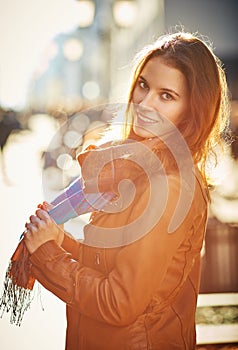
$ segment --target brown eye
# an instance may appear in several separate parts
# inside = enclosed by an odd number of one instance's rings
[[[173,100],[173,96],[170,94],[166,92],[165,92],[161,94],[162,98],[163,99],[167,101],[169,101]]]
[[[148,90],[149,87],[148,86],[145,81],[141,80],[140,81],[139,79],[138,84],[140,88]]]

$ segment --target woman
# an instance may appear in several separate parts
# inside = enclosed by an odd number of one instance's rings
[[[148,141],[149,147],[145,148],[144,157],[138,157],[134,160],[143,171],[131,176],[133,158],[122,160],[127,163],[128,179],[133,179],[134,187],[124,182],[118,190],[120,201],[111,202],[112,206],[121,209],[93,213],[89,223],[84,230],[85,238],[84,242],[75,241],[68,233],[63,233],[44,210],[38,209],[26,225],[25,243],[31,255],[32,274],[46,287],[67,304],[67,327],[66,350],[85,349],[89,350],[104,349],[159,349],[163,350],[194,349],[196,344],[195,323],[196,302],[199,289],[200,255],[207,222],[208,186],[205,170],[206,161],[216,146],[222,143],[222,132],[226,129],[228,101],[225,76],[217,58],[203,41],[189,33],[176,33],[163,36],[150,46],[146,47],[138,58],[130,89],[125,128],[126,136],[125,141],[133,151],[133,145]],[[93,152],[81,162],[86,187],[90,193],[90,185],[95,175],[92,170]],[[117,181],[113,181],[120,170],[120,159],[110,162],[112,188],[116,192]],[[103,173],[99,172],[99,190]],[[127,191],[133,187],[134,192]]]

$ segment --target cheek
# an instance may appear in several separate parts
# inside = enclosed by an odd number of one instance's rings
[[[167,111],[167,116],[170,120],[172,122],[175,124],[177,124],[181,122],[182,120],[186,118],[187,113],[187,109],[183,106],[174,104],[175,105],[171,105],[169,109]]]
[[[132,96],[132,102],[135,103],[138,101],[137,92],[136,94],[135,90]]]
[[[189,109],[187,105],[183,106],[182,106],[178,114],[177,119],[178,122],[182,122],[183,120],[187,119],[187,118],[189,114]]]
[[[143,100],[143,96],[144,96],[142,92],[141,92],[137,89],[135,89],[132,95],[132,102],[135,103],[139,103]]]

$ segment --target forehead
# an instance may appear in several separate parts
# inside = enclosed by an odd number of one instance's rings
[[[154,82],[161,83],[173,84],[174,88],[184,89],[187,85],[186,77],[184,75],[179,69],[174,67],[170,64],[166,63],[166,59],[164,59],[160,57],[153,57],[146,63],[141,72],[141,74],[146,80],[150,80]]]

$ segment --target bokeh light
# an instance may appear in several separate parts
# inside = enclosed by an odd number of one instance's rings
[[[76,113],[72,119],[71,124],[74,129],[78,131],[84,132],[88,127],[90,123],[90,119],[89,118],[86,114],[82,113]]]
[[[82,42],[77,39],[73,38],[72,38],[70,39],[69,39],[64,43],[63,48],[64,56],[70,61],[78,61],[81,57],[83,53],[83,46]]]
[[[83,94],[84,97],[90,100],[93,100],[99,97],[100,93],[100,88],[97,82],[93,81],[87,81],[83,86],[82,90]]]
[[[68,154],[60,154],[57,159],[56,161],[59,168],[63,170],[66,170],[70,168],[72,164],[73,159],[71,158],[73,157]]]
[[[66,132],[63,138],[64,143],[67,147],[71,148],[75,148],[79,147],[82,143],[83,138],[82,134],[78,133],[79,132],[72,130],[70,130]]]
[[[134,23],[135,22],[138,10],[138,6],[136,2],[131,0],[127,1],[120,0],[116,2],[115,1],[113,8],[113,14],[116,24],[121,27],[131,27]]]

